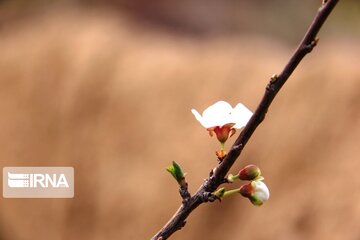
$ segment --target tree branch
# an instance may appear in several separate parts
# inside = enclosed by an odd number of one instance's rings
[[[224,179],[230,169],[241,153],[244,147],[258,126],[264,119],[270,105],[277,94],[301,61],[316,45],[318,41],[316,37],[319,31],[329,15],[337,4],[339,0],[323,0],[323,4],[319,9],[307,32],[282,72],[278,75],[274,75],[266,87],[265,93],[255,112],[231,148],[228,154],[218,166],[212,175],[203,184],[197,191],[195,194],[182,204],[178,210],[165,226],[151,239],[154,240],[165,240],[175,232],[183,227],[189,214],[201,204],[208,201],[212,202],[216,199],[212,194],[220,185],[224,183]]]

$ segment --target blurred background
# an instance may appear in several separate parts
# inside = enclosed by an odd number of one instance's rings
[[[214,152],[218,147],[216,139],[210,137],[191,114],[190,109],[194,108],[201,112],[208,106],[219,100],[226,100],[234,106],[240,101],[254,111],[261,98],[269,78],[282,70],[313,18],[321,1],[200,0],[196,1],[92,0],[65,1],[25,0],[0,1],[0,166],[73,166],[75,170],[75,199],[0,199],[0,240],[60,239],[148,239],[164,225],[181,203],[176,182],[164,169],[174,160],[180,163],[186,171],[190,190],[193,194],[217,163]],[[248,200],[237,196],[218,202],[203,205],[191,214],[184,229],[174,234],[171,239],[311,239],[360,239],[360,179],[358,175],[360,151],[360,2],[347,0],[340,2],[319,34],[319,45],[300,65],[274,101],[264,122],[260,125],[231,171],[235,173],[242,167],[251,163],[259,165],[272,194],[270,200],[260,208],[252,206]],[[231,146],[234,136],[225,146]]]

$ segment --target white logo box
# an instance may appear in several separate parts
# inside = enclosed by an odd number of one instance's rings
[[[74,198],[74,167],[3,167],[3,197],[6,198]]]

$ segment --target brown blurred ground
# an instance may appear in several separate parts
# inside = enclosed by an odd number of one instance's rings
[[[164,169],[173,160],[180,162],[186,170],[191,192],[195,191],[216,163],[214,155],[217,145],[194,119],[190,112],[191,107],[200,110],[222,98],[233,104],[242,102],[254,110],[271,75],[280,71],[296,46],[289,37],[284,43],[281,37],[236,29],[232,34],[192,35],[146,24],[143,19],[129,16],[125,10],[111,10],[107,7],[85,7],[80,4],[22,10],[6,2],[1,10],[0,53],[0,166],[74,166],[76,174],[75,199],[0,199],[0,240],[55,239],[149,239],[172,215],[180,203],[176,184]],[[273,104],[266,119],[253,136],[233,170],[250,163],[260,165],[271,191],[271,199],[261,208],[252,207],[248,201],[240,197],[202,206],[191,215],[185,228],[174,235],[172,239],[354,239],[360,239],[360,180],[358,176],[360,149],[360,77],[359,64],[360,48],[356,25],[345,13],[350,10],[344,4],[322,30],[320,45],[302,63]],[[301,36],[310,19],[306,20],[286,34]],[[303,13],[310,16],[316,11],[309,7]],[[22,18],[17,14],[22,11],[27,12]]]

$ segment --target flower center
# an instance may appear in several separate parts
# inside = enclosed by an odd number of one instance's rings
[[[209,131],[210,136],[213,136],[213,133],[215,133],[217,138],[221,143],[225,143],[229,136],[230,137],[237,131],[232,127],[236,124],[232,123],[230,123],[221,127],[219,126],[214,127],[206,129]]]

